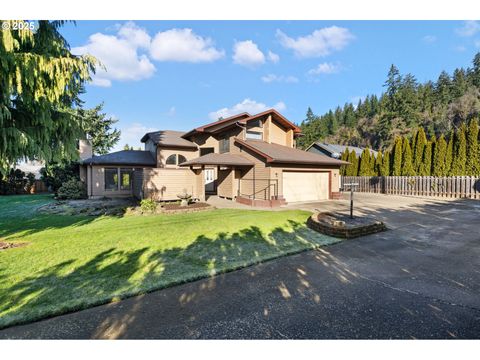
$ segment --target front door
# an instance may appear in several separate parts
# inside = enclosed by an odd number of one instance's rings
[[[215,187],[214,176],[215,172],[214,169],[206,169],[204,170],[205,182],[205,190],[206,194],[208,192],[210,193],[215,192]]]

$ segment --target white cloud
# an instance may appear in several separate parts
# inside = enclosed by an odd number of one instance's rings
[[[277,29],[276,36],[282,46],[288,49],[293,50],[296,56],[305,58],[310,57],[323,57],[328,55],[334,51],[342,50],[350,41],[354,39],[354,36],[348,29],[334,26],[316,30],[311,34],[301,37],[295,39],[288,36],[280,30]]]
[[[194,33],[191,29],[186,28],[184,29],[172,29],[162,32],[156,34],[151,44],[150,53],[152,58],[159,61],[167,61],[190,62],[194,63],[203,62],[211,62],[219,59],[224,56],[224,51],[215,48],[212,39],[208,38],[204,38]]]
[[[437,39],[437,37],[433,35],[427,35],[422,38],[422,40],[426,43],[434,43]]]
[[[140,148],[144,149],[144,145],[139,140],[148,132],[158,131],[158,129],[146,126],[138,122],[134,122],[120,128],[121,133],[120,140],[112,151],[116,151],[123,150],[124,145],[127,144],[134,147],[134,149]]]
[[[254,67],[265,63],[265,56],[263,53],[254,42],[250,40],[236,42],[233,49],[234,53],[232,57],[235,64],[237,64],[248,67]]]
[[[299,81],[297,77],[293,76],[286,76],[282,75],[268,74],[269,75],[262,76],[261,79],[264,83],[271,83],[275,82],[284,83],[298,83]]]
[[[461,28],[457,28],[456,31],[457,34],[464,37],[469,37],[474,35],[480,31],[480,24],[478,21],[474,21],[470,20],[471,21],[465,21],[463,26]]]
[[[269,61],[271,61],[273,63],[278,63],[280,59],[279,55],[269,50],[268,53],[267,58],[268,56]]]
[[[172,117],[176,115],[176,109],[173,105],[172,107],[170,107],[169,111],[168,109],[167,116],[168,116]]]
[[[226,107],[213,112],[209,113],[209,117],[213,120],[217,120],[221,117],[226,118],[243,112],[247,112],[253,115],[254,114],[262,112],[269,109],[273,108],[279,111],[283,111],[287,108],[284,102],[278,102],[272,106],[267,106],[266,104],[249,99],[251,98],[246,98],[241,102],[229,108]]]
[[[316,68],[310,69],[308,72],[309,75],[313,75],[313,76],[317,75],[326,74],[332,74],[337,73],[341,70],[341,66],[338,64],[336,64],[324,62],[325,63],[318,64]]]
[[[128,81],[135,81],[151,77],[155,71],[155,67],[145,54],[139,54],[138,49],[148,47],[150,38],[146,31],[129,22],[118,28],[117,35],[107,35],[100,33],[96,33],[90,36],[87,45],[72,48],[72,54],[90,54],[94,56],[101,62],[105,69],[97,67],[97,71],[93,78],[92,85],[107,87],[111,85],[111,80]]]

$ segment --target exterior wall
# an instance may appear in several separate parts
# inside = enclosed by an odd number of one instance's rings
[[[287,130],[282,127],[274,121],[271,121],[270,125],[269,138],[268,142],[277,144],[287,146]]]
[[[236,195],[233,190],[234,176],[234,170],[230,169],[226,170],[219,170],[218,173],[217,188],[217,192],[218,196],[230,198],[234,198]]]
[[[79,143],[79,156],[80,160],[84,160],[89,158],[93,156],[93,149],[90,141],[88,140],[80,140]]]
[[[138,199],[143,199],[144,195],[143,187],[144,175],[144,169],[137,169],[134,171],[133,180],[133,196]]]
[[[184,156],[187,160],[191,160],[197,157],[198,157],[198,151],[196,150],[189,150],[169,148],[158,147],[157,150],[157,167],[160,168],[177,168],[177,166],[175,165],[166,165],[166,160],[170,155],[175,154],[179,154]]]
[[[102,166],[95,165],[87,167],[87,193],[89,197],[128,197],[133,195],[133,184],[132,189],[128,190],[105,190],[105,168],[125,168],[130,169],[135,171],[135,169],[130,167],[106,166]]]
[[[208,147],[214,148],[214,152],[217,153],[219,152],[219,141],[214,137],[208,134],[197,134],[193,136],[192,135],[191,141],[198,145],[199,148],[210,148]],[[200,156],[200,152],[199,149],[196,156]]]
[[[187,193],[192,194],[194,198],[204,199],[204,186],[202,181],[203,173],[201,170],[193,170],[181,168],[177,169],[163,168],[157,168],[153,169],[144,170],[144,179],[143,183],[144,193],[144,197],[160,201],[178,200],[177,195],[182,193],[186,190]]]
[[[144,151],[149,151],[156,159],[157,153],[157,148],[154,142],[150,139],[148,139],[145,143],[144,149],[146,150]]]

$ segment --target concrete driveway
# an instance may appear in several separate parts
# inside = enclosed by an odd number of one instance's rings
[[[238,271],[75,313],[23,326],[14,327],[0,331],[0,338],[262,338],[407,338],[480,338],[480,238],[479,229],[480,201],[459,200],[441,201],[378,195],[358,194],[358,204],[362,211],[382,218],[391,229],[385,232],[357,239],[345,241],[325,248],[279,259]],[[348,200],[310,204],[291,204],[290,207],[332,209],[347,209]]]

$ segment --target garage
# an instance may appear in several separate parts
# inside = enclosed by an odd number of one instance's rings
[[[287,202],[312,201],[325,200],[329,198],[329,172],[299,172],[283,171],[283,196]]]

